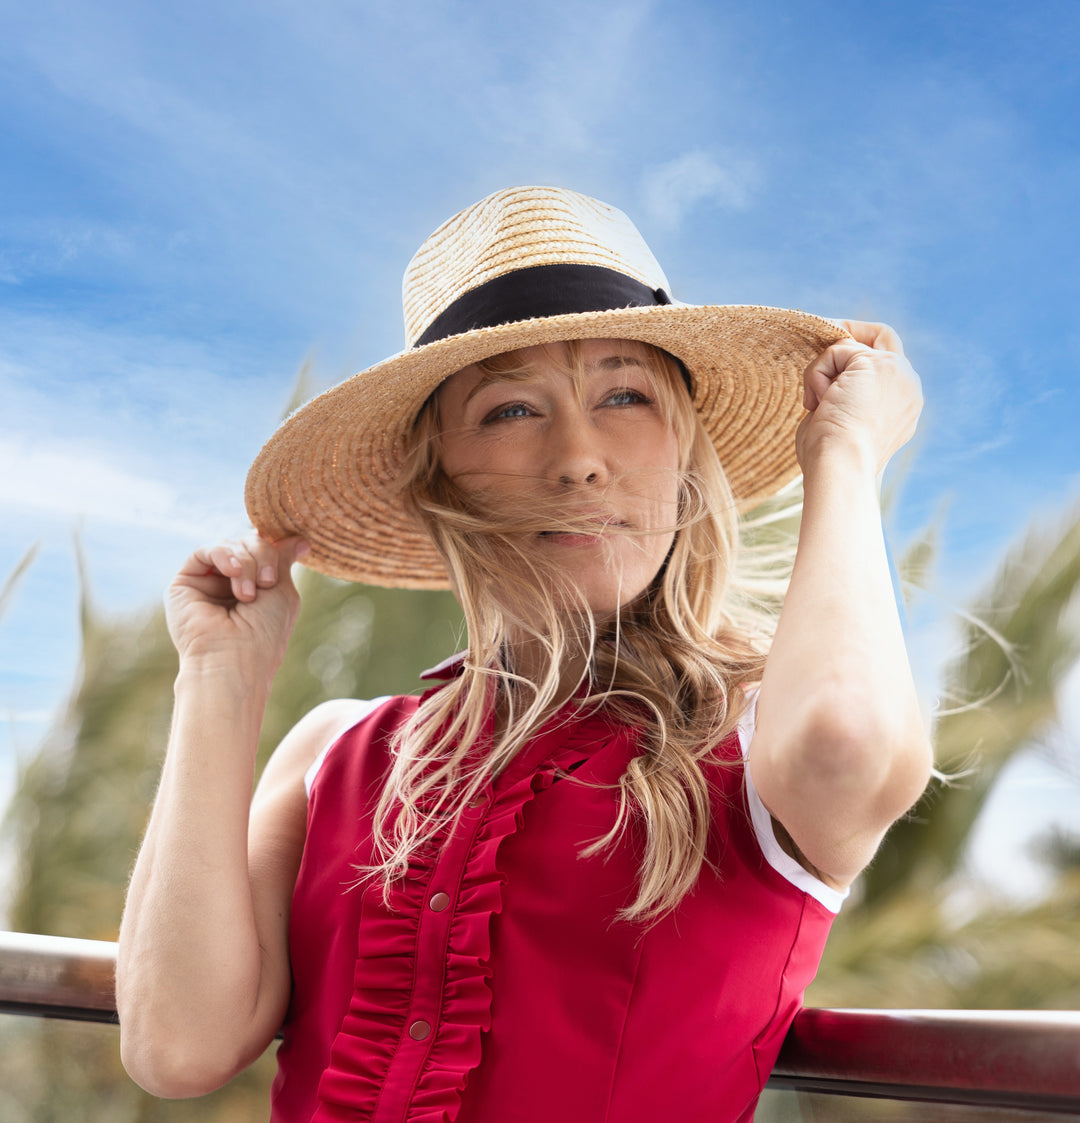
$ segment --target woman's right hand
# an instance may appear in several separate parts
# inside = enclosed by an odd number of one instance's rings
[[[151,818],[131,881],[120,932],[117,971],[117,1000],[122,1024],[121,1053],[129,1072],[153,1094],[170,1097],[201,1095],[223,1084],[265,1050],[280,1025],[289,1001],[288,912],[305,836],[306,809],[303,773],[334,731],[316,723],[314,734],[287,739],[291,748],[265,769],[257,826],[249,831],[249,813],[260,731],[269,691],[298,612],[299,600],[289,566],[307,550],[299,537],[272,543],[253,534],[194,551],[173,581],[166,598],[167,622],[181,659],[169,746]]]
[[[280,664],[299,609],[299,598],[289,572],[291,565],[309,551],[308,544],[298,536],[271,542],[253,533],[242,538],[226,540],[197,550],[187,559],[165,595],[168,629],[182,661],[227,658],[232,666],[270,681]]]

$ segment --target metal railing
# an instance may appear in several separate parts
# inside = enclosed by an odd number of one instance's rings
[[[813,1092],[1001,1108],[1020,1108],[1049,1114],[1080,1113],[1080,1012],[885,1010],[841,1010],[806,1008],[799,1012],[784,1044],[768,1086]]]
[[[800,1012],[786,1040],[768,1087],[809,1093],[1021,1109],[1050,1115],[1080,1112],[1080,1012],[837,1010],[807,1008]],[[0,1013],[115,1023],[114,981],[116,948],[114,943],[15,933],[0,933]]]
[[[19,1014],[82,1021],[116,1022],[115,987],[116,943],[11,932],[0,932],[0,1013]]]

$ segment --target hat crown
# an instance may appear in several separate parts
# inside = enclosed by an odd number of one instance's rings
[[[431,323],[455,301],[474,288],[507,274],[538,266],[569,264],[599,266],[615,270],[653,289],[670,290],[664,273],[633,223],[620,210],[580,193],[553,187],[517,187],[498,191],[449,219],[427,238],[407,267],[403,282],[403,305],[407,346],[413,346]]]

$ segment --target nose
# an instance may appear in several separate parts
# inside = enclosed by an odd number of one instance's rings
[[[548,475],[564,487],[579,485],[598,485],[608,481],[610,474],[608,459],[601,435],[590,421],[586,409],[578,407],[561,413],[552,428],[549,455]]]

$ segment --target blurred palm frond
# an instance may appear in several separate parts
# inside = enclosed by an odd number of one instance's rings
[[[0,618],[2,618],[6,610],[17,585],[31,565],[39,549],[40,543],[35,543],[30,546],[0,587]]]

